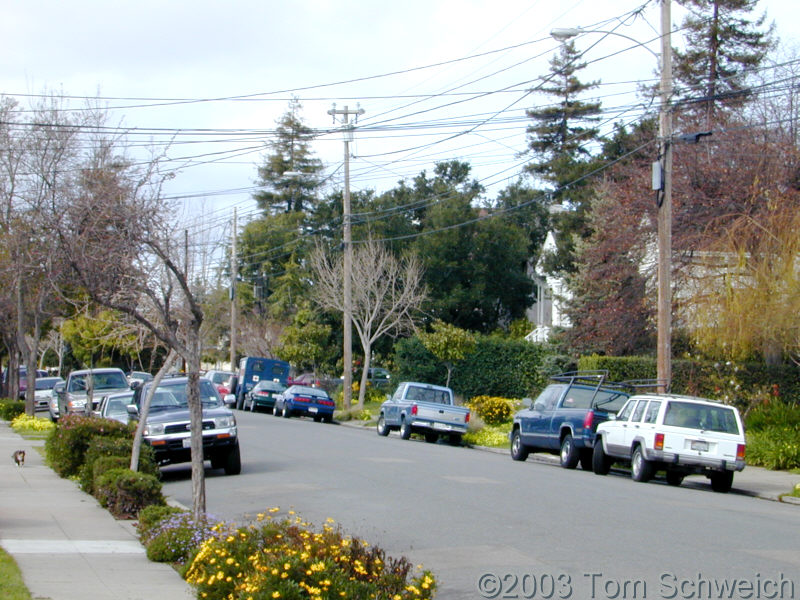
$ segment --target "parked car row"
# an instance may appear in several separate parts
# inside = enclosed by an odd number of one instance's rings
[[[562,468],[574,469],[580,462],[583,469],[602,475],[608,474],[614,463],[629,464],[634,481],[647,482],[659,471],[665,471],[667,483],[678,487],[689,474],[706,475],[715,491],[728,492],[732,486],[734,473],[745,468],[745,439],[742,421],[737,408],[702,398],[669,394],[634,393],[637,385],[606,382],[604,372],[583,372],[560,375],[531,403],[515,415],[510,436],[510,452],[512,460],[523,461],[534,451],[558,452]]]

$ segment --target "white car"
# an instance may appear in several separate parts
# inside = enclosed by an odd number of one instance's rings
[[[658,470],[665,470],[668,484],[679,486],[687,474],[703,474],[709,478],[714,492],[728,492],[731,488],[735,472],[745,468],[745,436],[741,418],[736,408],[706,399],[679,395],[648,394],[632,396],[614,419],[600,424],[597,429],[593,455],[593,471],[601,476],[609,473],[612,462],[630,462],[633,480],[643,482],[649,481]]]
[[[62,378],[57,376],[55,377],[40,377],[36,379],[34,396],[35,400],[35,410],[43,410],[48,409],[50,400],[53,394],[53,389],[56,384],[65,380]]]

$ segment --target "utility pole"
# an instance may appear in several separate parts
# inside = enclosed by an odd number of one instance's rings
[[[671,9],[670,0],[661,0],[661,56],[660,109],[659,130],[661,170],[663,178],[663,188],[658,197],[657,221],[658,263],[657,346],[657,377],[665,383],[658,389],[665,393],[671,384],[671,319],[672,303],[671,280],[672,222],[672,113],[670,105],[673,85],[672,76]]]
[[[237,367],[236,358],[238,318],[238,310],[236,292],[236,283],[238,275],[237,236],[237,210],[234,206],[232,229],[231,271],[230,295],[231,307],[230,358],[231,370],[235,372]]]
[[[337,115],[342,115],[342,119],[344,135],[344,173],[345,180],[343,198],[343,243],[344,247],[343,270],[343,360],[344,364],[343,383],[343,410],[349,410],[352,403],[352,257],[351,220],[349,173],[349,160],[350,156],[349,145],[352,140],[353,134],[352,127],[349,123],[349,116],[353,114],[356,119],[365,112],[362,108],[350,111],[346,105],[343,109],[336,109],[335,105],[328,112],[335,120]]]

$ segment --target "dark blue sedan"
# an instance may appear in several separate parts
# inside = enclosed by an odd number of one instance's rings
[[[307,416],[311,417],[316,421],[332,422],[335,404],[328,394],[323,389],[297,385],[292,385],[276,397],[273,415],[288,418],[294,415]]]

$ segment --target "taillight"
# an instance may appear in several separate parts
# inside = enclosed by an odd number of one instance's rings
[[[469,411],[466,415],[465,419],[465,423],[469,423],[470,419],[470,413]]]
[[[594,414],[592,410],[588,411],[583,421],[583,425],[584,429],[592,429]]]
[[[745,444],[738,444],[737,447],[736,460],[739,461],[744,461],[745,459],[745,448],[746,448]]]
[[[664,444],[664,434],[662,433],[657,433],[655,436],[654,445],[654,449],[657,450],[663,450]]]
[[[412,405],[411,410],[411,414],[412,416],[416,416],[418,413],[418,406],[416,405]]]

